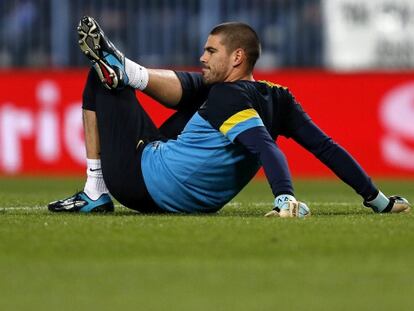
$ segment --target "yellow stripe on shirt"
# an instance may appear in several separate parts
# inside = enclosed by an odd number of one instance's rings
[[[259,80],[258,82],[264,83],[265,84],[269,86],[270,87],[274,87],[286,89],[288,88],[284,86],[279,84],[275,83],[265,80]]]
[[[254,117],[259,117],[259,116],[255,109],[251,108],[249,109],[243,110],[233,115],[229,118],[221,125],[219,129],[222,134],[226,135],[228,131],[232,129],[233,127],[241,122],[245,121]]]

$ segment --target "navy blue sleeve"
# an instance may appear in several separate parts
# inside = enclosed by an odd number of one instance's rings
[[[180,101],[174,109],[181,110],[195,110],[202,105],[207,98],[211,86],[204,83],[201,73],[192,72],[188,72],[176,71],[175,73],[180,81],[182,88],[183,93]]]
[[[287,161],[284,155],[273,140],[265,127],[261,126],[251,128],[239,134],[235,139],[253,154],[258,156],[264,169],[267,178],[272,190],[274,196],[276,197],[281,194],[287,194],[294,195],[290,172],[289,170]]]
[[[336,143],[311,121],[305,123],[300,127],[295,130],[292,134],[292,138],[303,147],[313,154],[343,181],[350,186],[367,201],[368,201],[378,194],[378,190],[373,183],[370,178],[354,158],[343,148]]]

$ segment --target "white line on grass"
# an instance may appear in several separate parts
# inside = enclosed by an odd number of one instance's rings
[[[8,206],[6,207],[0,207],[0,211],[20,211],[41,210],[47,210],[47,206]],[[319,202],[315,201],[313,202],[305,202],[310,206],[316,207],[335,206],[352,206],[357,203],[345,202]],[[274,205],[267,201],[258,202],[254,202],[244,203],[235,201],[237,202],[232,202],[227,204],[226,206],[233,207],[241,207],[244,205],[258,207],[270,207]],[[114,206],[118,208],[124,207],[118,204]]]
[[[45,206],[8,206],[4,207],[0,207],[0,211],[21,211],[38,210],[47,210],[47,207]],[[115,207],[122,207],[122,205],[115,205]]]
[[[344,202],[305,202],[309,205],[322,206],[352,206],[360,203]]]
[[[326,202],[310,201],[304,202],[310,206],[352,206],[356,204],[357,203],[347,202]],[[251,206],[259,207],[264,206],[268,207],[269,206],[273,206],[272,202],[267,201],[255,202],[244,203],[240,202],[235,201],[237,202],[232,202],[227,204],[226,206],[235,207],[240,207],[244,205]]]
[[[7,210],[7,211],[22,210],[42,210],[47,208],[44,206],[19,206],[17,207],[0,207],[0,211]]]

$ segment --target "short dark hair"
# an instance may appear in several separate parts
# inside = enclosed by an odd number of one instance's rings
[[[222,35],[222,44],[226,46],[227,51],[231,53],[232,52],[241,47],[245,52],[247,56],[247,61],[249,66],[249,70],[253,70],[257,60],[259,58],[261,51],[261,47],[259,38],[257,34],[252,27],[244,23],[238,22],[226,22],[218,25],[214,27],[210,33],[210,35]]]

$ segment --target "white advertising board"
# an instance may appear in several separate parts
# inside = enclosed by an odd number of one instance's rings
[[[323,0],[322,5],[324,22],[325,48],[325,61],[328,67],[345,70],[390,68],[401,69],[414,67],[414,0]]]

